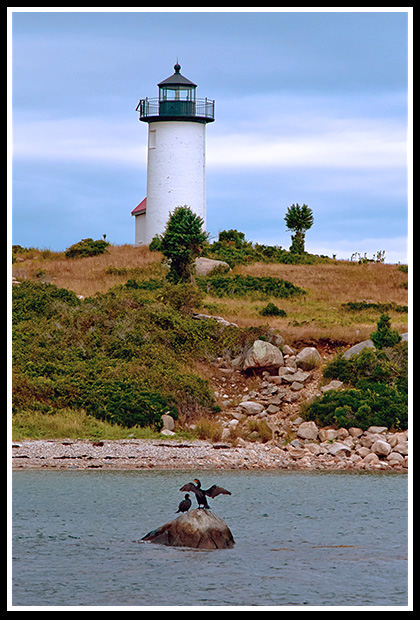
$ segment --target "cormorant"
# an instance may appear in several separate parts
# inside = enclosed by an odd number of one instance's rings
[[[197,484],[189,483],[185,484],[179,491],[191,491],[195,493],[198,504],[198,507],[209,508],[207,501],[206,496],[213,498],[220,494],[226,494],[231,495],[231,493],[225,489],[219,486],[213,485],[207,490],[202,489],[200,480],[194,479],[193,483]]]
[[[176,512],[178,513],[181,512],[181,513],[186,512],[190,509],[191,505],[192,502],[191,502],[189,494],[186,494],[184,500],[180,502],[178,509]]]

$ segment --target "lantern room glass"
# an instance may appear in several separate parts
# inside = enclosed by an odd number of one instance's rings
[[[196,102],[196,87],[187,86],[179,85],[170,85],[170,86],[159,87],[159,100],[160,102],[169,100],[174,101],[189,101]]]
[[[172,84],[159,87],[159,116],[174,116],[178,117],[193,116],[195,115],[196,98],[196,86]]]

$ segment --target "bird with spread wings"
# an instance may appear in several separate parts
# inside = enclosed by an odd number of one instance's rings
[[[231,495],[231,492],[223,488],[216,485],[212,485],[209,489],[205,490],[201,488],[201,483],[199,479],[194,479],[193,483],[188,483],[181,487],[180,491],[187,492],[193,492],[197,498],[198,507],[209,508],[206,496],[213,498],[220,494],[224,494]]]

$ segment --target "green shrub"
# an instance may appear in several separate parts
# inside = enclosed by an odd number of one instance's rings
[[[276,277],[267,276],[263,277],[237,275],[219,275],[197,278],[197,285],[204,291],[218,297],[240,297],[249,296],[256,299],[263,299],[271,296],[279,298],[288,298],[305,294],[304,290],[294,285],[290,282]]]
[[[377,349],[365,348],[357,355],[347,360],[339,353],[325,368],[323,374],[325,378],[338,379],[349,385],[346,389],[339,391],[331,390],[302,410],[302,414],[306,419],[313,420],[322,426],[332,425],[347,428],[354,426],[366,429],[373,425],[384,426],[398,430],[406,429],[408,422],[408,342],[400,342],[391,348]]]
[[[263,316],[277,316],[286,317],[287,313],[282,309],[278,308],[276,305],[271,302],[269,302],[265,307],[260,310],[260,314]]]
[[[162,427],[161,414],[168,413],[177,419],[177,412],[174,406],[169,406],[166,398],[159,393],[149,389],[145,386],[129,380],[114,380],[106,381],[102,380],[90,386],[82,396],[80,405],[89,414],[96,418],[115,423],[128,427],[139,426],[153,426],[158,430]]]
[[[238,264],[244,264],[258,262],[296,264],[312,264],[320,262],[328,262],[333,260],[326,256],[309,254],[305,252],[301,253],[291,252],[279,246],[270,246],[262,244],[254,243],[245,240],[245,234],[234,230],[220,232],[218,241],[208,244],[204,244],[202,255],[207,257],[225,261],[232,267]]]
[[[391,329],[390,322],[390,318],[387,314],[382,314],[377,324],[377,330],[369,335],[374,344],[376,348],[381,349],[387,347],[391,347],[400,342],[401,338],[397,330]]]
[[[168,280],[174,283],[187,282],[193,280],[194,262],[201,252],[201,247],[207,239],[207,234],[201,229],[204,223],[203,219],[196,214],[186,205],[176,207],[175,210],[171,213],[160,243],[160,250],[165,257],[170,261],[170,267],[168,275]]]
[[[62,304],[72,307],[80,305],[80,301],[77,296],[73,292],[66,289],[59,288],[55,285],[41,282],[35,282],[27,280],[22,282],[19,286],[14,286],[12,292],[12,318],[14,323],[40,317],[44,317],[51,318],[57,311],[57,305]]]
[[[242,247],[246,245],[245,234],[236,230],[237,229],[232,229],[227,231],[226,230],[219,232],[218,239],[219,243],[225,243],[232,244],[238,248]]]
[[[195,286],[188,283],[178,283],[180,284],[167,285],[164,287],[161,293],[158,297],[158,299],[169,305],[176,310],[188,314],[192,314],[193,309],[199,308],[204,297],[204,293]]]
[[[39,419],[39,415],[51,415],[60,410],[79,412],[84,410],[89,416],[127,427],[147,425],[158,426],[161,414],[167,411],[175,417],[178,412],[188,416],[196,412],[213,413],[214,396],[208,381],[194,371],[196,361],[224,356],[234,358],[257,337],[268,337],[268,328],[247,328],[225,327],[214,321],[198,321],[178,309],[192,303],[192,298],[185,294],[185,284],[166,289],[179,292],[163,306],[161,297],[162,283],[154,290],[147,290],[147,298],[140,282],[129,285],[117,286],[107,292],[81,301],[71,292],[38,282],[25,282],[12,290],[15,313],[13,327],[13,413],[16,419]],[[155,288],[149,281],[148,287]]]
[[[371,426],[384,426],[398,430],[406,430],[408,423],[408,409],[407,396],[387,384],[362,381],[354,388],[341,391],[331,390],[302,410],[302,415],[305,419],[314,421],[320,426],[333,426],[346,428],[358,427],[365,431]]]
[[[380,312],[386,312],[393,311],[399,313],[408,313],[408,305],[399,305],[394,302],[386,303],[381,303],[367,302],[361,301],[363,302],[348,302],[341,304],[342,308],[346,310],[353,311],[362,311],[368,309],[372,309],[376,310]]]
[[[108,247],[109,243],[104,240],[97,240],[95,241],[91,238],[86,238],[74,244],[67,249],[65,253],[66,258],[80,258],[94,256],[102,254],[107,251],[106,248]]]

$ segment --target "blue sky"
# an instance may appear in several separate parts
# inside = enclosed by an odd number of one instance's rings
[[[177,58],[185,76],[198,84],[198,96],[216,99],[216,121],[207,127],[207,229],[214,239],[220,230],[234,228],[245,233],[248,240],[289,248],[291,238],[283,220],[287,209],[292,203],[307,204],[314,212],[314,225],[306,235],[306,250],[347,259],[355,252],[371,255],[385,249],[387,262],[407,262],[407,237],[410,218],[411,122],[411,8],[368,12],[331,8],[332,12],[290,10],[203,11],[194,7],[173,12],[108,10],[87,12],[51,8],[50,12],[9,9],[12,24],[9,30],[12,128],[11,151],[12,243],[61,251],[85,237],[102,238],[103,233],[114,244],[134,243],[134,218],[129,213],[146,196],[146,160],[147,124],[139,122],[135,108],[140,98],[157,96],[157,83],[172,74]]]

